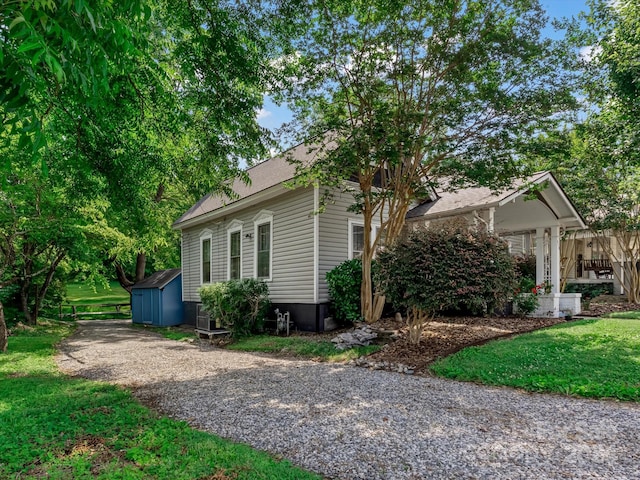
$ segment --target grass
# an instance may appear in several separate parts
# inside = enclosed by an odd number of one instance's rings
[[[117,281],[110,281],[108,288],[101,285],[96,285],[94,290],[93,286],[86,283],[72,283],[67,286],[67,304],[74,305],[87,305],[110,304],[120,303],[124,304],[130,302],[130,296],[128,292],[122,288]],[[113,312],[106,313],[102,318],[129,318],[131,313],[129,308],[124,307],[119,314],[113,307]],[[109,307],[97,307],[85,306],[78,308],[78,317],[83,318],[82,312],[107,312]],[[72,309],[68,306],[63,306],[63,313],[71,313]],[[90,318],[97,318],[95,315]]]
[[[321,478],[292,466],[287,461],[278,461],[265,453],[190,428],[186,423],[163,418],[136,402],[127,390],[106,384],[68,377],[59,372],[53,360],[54,344],[73,329],[73,324],[52,323],[29,331],[20,331],[9,338],[9,351],[0,357],[0,479],[46,478],[57,479],[206,479],[317,479]]]
[[[378,351],[381,347],[377,345],[373,345],[362,347],[358,347],[343,351],[337,350],[332,342],[319,340],[311,337],[292,336],[288,337],[281,337],[265,335],[258,335],[248,337],[235,339],[233,343],[229,344],[226,348],[231,350],[246,351],[254,351],[309,358],[325,361],[334,362],[342,362],[357,358]]]
[[[552,392],[595,398],[613,398],[630,401],[640,401],[640,320],[600,319],[580,321],[559,325],[509,339],[499,340],[477,347],[470,347],[437,362],[432,367],[432,371],[439,375],[455,379],[522,388],[529,391]]]
[[[605,318],[631,319],[640,320],[640,311],[627,311],[625,312],[613,312],[606,315]]]
[[[69,303],[90,304],[117,303],[128,303],[130,299],[129,293],[121,287],[117,281],[110,281],[108,289],[100,285],[96,285],[95,292],[91,285],[84,283],[72,283],[67,286],[67,298]]]

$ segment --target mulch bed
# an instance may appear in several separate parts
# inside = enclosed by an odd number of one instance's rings
[[[371,327],[386,334],[392,333],[396,339],[384,345],[381,350],[367,357],[370,362],[384,362],[407,365],[413,368],[415,374],[422,375],[428,374],[428,366],[438,359],[452,354],[466,347],[483,344],[493,339],[531,331],[565,322],[564,318],[540,318],[494,317],[481,318],[475,317],[456,317],[452,318],[437,318],[427,324],[419,345],[411,344],[406,337],[406,327],[404,323],[393,318],[384,318]]]
[[[565,322],[564,318],[475,317],[474,317],[442,317],[428,323],[422,335],[420,345],[412,345],[406,337],[406,326],[400,319],[392,318],[382,319],[371,327],[382,333],[383,337],[390,334],[395,340],[386,343],[381,350],[367,357],[368,362],[386,362],[390,364],[401,364],[413,367],[415,375],[429,375],[429,365],[439,359],[452,354],[466,347],[480,345],[494,339],[532,331]],[[588,310],[583,311],[579,317],[598,317],[612,312],[640,310],[640,304],[629,304],[624,297],[616,295],[604,295],[591,300]]]

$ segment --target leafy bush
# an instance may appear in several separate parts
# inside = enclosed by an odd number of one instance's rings
[[[270,306],[268,286],[264,281],[256,279],[242,279],[216,283],[201,287],[198,291],[200,295],[205,311],[209,312],[211,318],[217,319],[223,327],[230,330],[234,336],[243,336],[258,332],[262,330],[266,316]]]
[[[360,259],[351,259],[343,262],[330,271],[326,273],[326,281],[328,285],[329,295],[331,299],[332,309],[336,320],[342,322],[355,322],[361,320],[361,304],[360,297],[361,293],[362,263]]]
[[[524,254],[514,257],[515,263],[516,272],[519,277],[523,278],[536,279],[536,259],[535,255]],[[535,285],[535,280],[532,280],[534,283]]]
[[[520,285],[516,295],[514,298],[514,306],[516,307],[517,313],[520,317],[524,317],[534,312],[539,305],[538,297],[536,291],[536,283],[531,277],[522,277],[520,280]]]
[[[498,238],[482,232],[469,231],[458,225],[442,225],[437,228],[413,231],[395,246],[379,254],[376,281],[396,308],[406,309],[410,314],[421,312],[431,316],[446,310],[465,310],[475,314],[490,314],[510,300],[517,285],[514,261],[508,252],[506,244]]]
[[[564,293],[582,293],[582,300],[588,300],[596,297],[600,295],[613,295],[613,282],[606,282],[608,283],[590,284],[567,284]]]

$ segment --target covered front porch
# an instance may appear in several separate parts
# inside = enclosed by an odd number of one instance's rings
[[[546,285],[545,293],[538,295],[539,307],[532,315],[550,317],[579,314],[581,310],[581,295],[577,293],[561,294],[562,269],[561,238],[566,232],[586,228],[584,221],[550,172],[541,172],[522,182],[517,182],[511,189],[498,193],[482,187],[467,188],[454,192],[438,191],[438,198],[423,204],[410,211],[407,217],[407,221],[428,224],[464,218],[472,228],[483,228],[500,236],[506,240],[513,255],[535,255],[536,262],[535,275],[536,285]]]

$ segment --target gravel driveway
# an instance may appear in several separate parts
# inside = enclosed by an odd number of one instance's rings
[[[290,459],[294,463],[333,479],[520,479],[573,478],[640,479],[640,406],[636,404],[582,400],[553,395],[531,394],[433,378],[421,378],[355,367],[271,358],[262,355],[225,351],[205,344],[177,342],[140,330],[128,328],[129,321],[82,321],[77,333],[63,342],[57,362],[68,373],[133,387],[136,395],[143,400],[153,400],[166,415],[187,421],[199,428]]]

